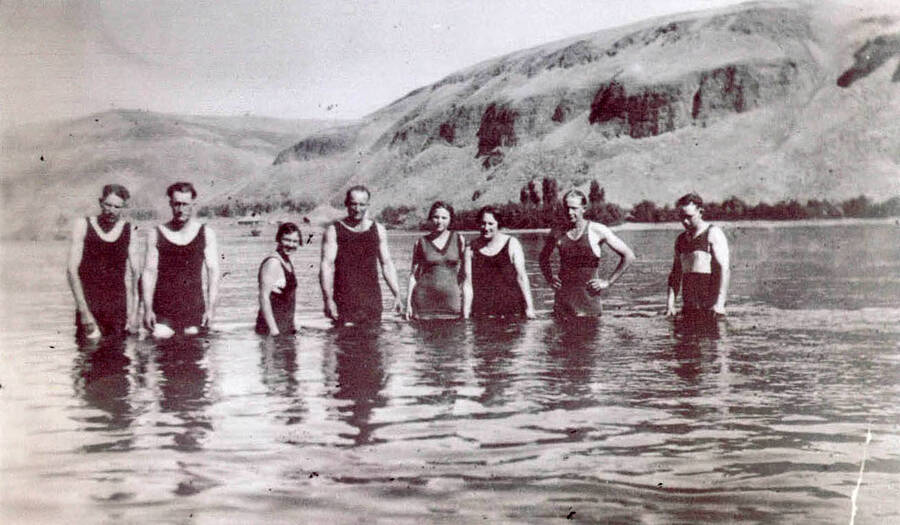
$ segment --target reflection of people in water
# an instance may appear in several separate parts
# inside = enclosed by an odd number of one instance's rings
[[[728,242],[721,228],[706,222],[703,218],[703,201],[699,195],[692,193],[683,196],[676,202],[682,223],[686,231],[679,235],[675,244],[673,265],[668,280],[667,315],[674,316],[676,298],[680,289],[682,293],[683,311],[684,317],[699,318],[707,318],[725,314],[725,305],[730,276]]]
[[[460,234],[449,229],[454,213],[452,206],[438,200],[431,206],[428,217],[431,233],[418,239],[414,246],[408,289],[406,319],[451,318],[461,317],[463,302],[462,293],[464,277],[462,259],[465,252],[465,240]]]
[[[500,405],[508,402],[507,391],[515,382],[514,367],[515,351],[521,344],[523,340],[527,323],[483,319],[473,326],[473,353],[474,363],[473,370],[483,391],[478,400],[483,406]]]
[[[464,304],[464,317],[507,316],[534,318],[535,314],[522,246],[516,238],[499,231],[501,217],[495,208],[488,206],[479,210],[480,236],[472,242],[465,253],[465,297],[468,304]]]
[[[111,431],[120,431],[130,426],[133,420],[132,405],[130,400],[131,390],[129,375],[131,360],[127,354],[126,344],[135,344],[123,338],[116,339],[103,339],[97,346],[81,348],[75,360],[74,371],[76,392],[90,405],[104,412],[106,416],[103,422],[105,429]],[[89,446],[87,452],[101,452],[113,449],[118,450],[130,449],[134,440],[132,436],[123,439],[118,433],[112,442]],[[90,417],[90,429],[96,429],[102,419],[95,417]]]
[[[463,385],[464,381],[461,377],[465,366],[466,342],[466,324],[443,320],[421,321],[415,334],[416,351],[413,356],[415,364],[410,371],[416,378],[416,384],[438,390],[437,394],[432,390],[420,397],[419,404],[442,405],[451,409],[457,397],[457,389]]]
[[[170,221],[149,231],[148,235],[145,266],[142,277],[142,295],[145,307],[145,324],[155,338],[168,338],[175,334],[196,335],[202,327],[207,329],[214,315],[214,306],[218,295],[219,277],[219,257],[215,234],[211,228],[195,219],[192,212],[197,193],[193,185],[186,182],[178,182],[168,187],[167,194],[172,214]],[[202,283],[204,269],[207,275],[207,285],[205,290]]]
[[[546,349],[546,360],[543,364],[540,375],[544,380],[541,386],[548,391],[540,398],[545,400],[547,409],[565,408],[570,409],[577,403],[591,404],[596,401],[591,392],[592,378],[598,353],[603,351],[598,340],[601,324],[599,319],[586,317],[570,319],[568,323],[548,323],[544,329],[541,348]]]
[[[554,313],[558,316],[569,317],[598,316],[602,314],[601,293],[612,285],[632,263],[635,257],[631,249],[605,225],[585,219],[584,215],[588,202],[587,196],[579,190],[573,188],[563,196],[568,223],[566,227],[553,229],[547,238],[540,256],[541,271],[547,281],[555,291]],[[619,256],[619,262],[608,279],[601,279],[598,272],[603,243]],[[560,253],[560,269],[558,277],[553,275],[550,258],[555,248]]]
[[[350,405],[338,407],[342,419],[357,430],[357,435],[351,437],[356,445],[370,444],[375,440],[372,435],[376,427],[371,423],[372,411],[386,405],[387,399],[381,393],[387,383],[379,341],[379,328],[374,327],[339,327],[334,335],[334,341],[337,346],[335,371],[337,383],[337,390],[334,395],[336,399],[352,401]]]
[[[295,332],[294,315],[295,308],[297,281],[290,257],[301,244],[302,235],[297,225],[291,222],[285,222],[280,225],[276,234],[277,252],[266,257],[261,264],[258,273],[259,295],[259,308],[256,323],[256,332],[263,335],[271,335],[290,334]]]
[[[262,381],[270,395],[283,397],[289,404],[283,417],[288,425],[300,423],[307,410],[302,398],[298,394],[299,382],[297,376],[298,371],[297,354],[297,340],[292,337],[280,337],[278,338],[265,338],[260,341],[260,366]]]
[[[155,343],[157,367],[161,375],[159,404],[161,411],[175,413],[183,422],[184,431],[174,435],[175,448],[187,451],[202,449],[202,439],[205,434],[204,430],[211,430],[212,426],[203,411],[209,403],[207,392],[208,385],[207,372],[204,362],[207,342],[200,338],[178,338],[166,340],[161,340]]]
[[[137,316],[137,278],[138,274],[135,231],[128,222],[120,219],[130,197],[128,190],[117,184],[111,184],[103,187],[99,203],[101,210],[99,215],[75,221],[68,261],[67,276],[76,304],[76,339],[97,339],[103,336],[123,335],[126,331],[135,331],[139,328]]]
[[[323,235],[320,271],[320,283],[323,294],[325,315],[339,323],[380,323],[382,313],[381,290],[378,277],[379,265],[384,279],[394,296],[393,310],[399,313],[402,309],[396,272],[389,250],[386,232],[383,226],[368,218],[367,212],[371,193],[365,186],[353,186],[347,192],[345,198],[347,213],[345,218],[327,226]]]

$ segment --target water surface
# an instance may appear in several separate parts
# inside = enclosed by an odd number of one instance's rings
[[[900,363],[900,229],[891,224],[729,229],[734,271],[728,318],[720,323],[717,338],[683,334],[661,315],[675,230],[621,231],[640,259],[605,298],[605,315],[599,323],[558,324],[549,318],[553,295],[537,272],[538,236],[523,234],[540,319],[526,322],[404,322],[391,314],[375,329],[334,329],[323,319],[317,281],[318,245],[303,247],[296,258],[300,335],[271,341],[254,335],[257,266],[273,243],[221,222],[224,276],[216,330],[207,337],[162,343],[134,339],[78,349],[73,340],[72,301],[63,275],[66,243],[7,243],[2,249],[3,330],[0,365],[0,518],[5,523],[74,522],[226,522],[543,523],[549,518],[630,523],[717,522],[848,523],[862,458],[867,457],[858,498],[857,524],[900,521],[900,441],[897,382]],[[405,288],[414,235],[391,235],[390,244]]]

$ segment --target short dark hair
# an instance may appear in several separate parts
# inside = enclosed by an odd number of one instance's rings
[[[439,200],[434,202],[431,206],[428,215],[428,219],[431,219],[434,213],[439,209],[445,209],[449,213],[450,217],[451,224],[455,216],[455,212],[453,207],[447,203]]]
[[[483,207],[478,210],[477,217],[479,222],[483,220],[484,215],[489,213],[493,215],[499,227],[503,224],[502,218],[499,212],[496,207],[489,205]]]
[[[168,187],[166,191],[166,195],[171,199],[176,191],[182,193],[190,192],[194,200],[197,196],[197,192],[192,183],[188,182],[176,182]]]
[[[371,192],[366,186],[362,185],[354,185],[346,191],[344,203],[345,205],[349,204],[350,200],[351,193],[356,192],[363,192],[367,194],[367,199],[371,199]]]
[[[696,193],[692,192],[686,194],[679,198],[676,202],[677,207],[687,206],[691,204],[695,205],[699,208],[703,208],[703,199]]]
[[[574,188],[567,191],[563,196],[562,200],[564,202],[573,196],[579,197],[581,201],[582,206],[587,207],[589,201],[587,196],[584,192],[579,189]]]
[[[301,245],[302,243],[302,233],[299,227],[295,223],[291,222],[285,222],[280,224],[277,231],[275,240],[278,242],[285,236],[295,232],[299,234]]]
[[[102,187],[101,200],[103,200],[110,194],[114,194],[118,196],[125,201],[130,200],[130,194],[128,190],[124,186],[117,184],[108,184]]]

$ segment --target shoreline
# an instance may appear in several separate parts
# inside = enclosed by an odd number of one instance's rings
[[[892,224],[900,225],[900,217],[888,217],[884,218],[845,218],[823,219],[769,220],[706,221],[728,229],[752,228],[769,229],[784,227],[804,227],[813,226],[822,227],[852,225],[869,225]],[[626,222],[609,228],[615,231],[683,230],[681,224],[677,222],[644,223],[640,222]],[[505,233],[549,233],[550,228],[519,229],[501,228]],[[423,230],[394,230],[388,229],[388,234],[397,236],[420,235],[427,232]],[[465,234],[477,234],[478,230],[455,230]]]
[[[779,220],[755,220],[707,221],[728,229],[765,229],[803,227],[822,227],[864,225],[887,225],[894,224],[900,227],[900,217],[884,217],[880,218],[842,218]],[[644,223],[640,222],[626,222],[609,227],[614,231],[681,230],[682,226],[677,222]],[[34,237],[10,235],[0,237],[0,243],[18,242],[62,241],[71,238],[67,229],[65,236],[54,234],[38,235]],[[211,217],[199,219],[204,223],[208,223],[215,227],[223,227],[247,229],[251,226],[238,224],[242,217]],[[289,220],[293,217],[272,214],[260,217],[260,227],[270,227],[277,224],[279,219]],[[388,235],[399,237],[421,235],[428,232],[424,230],[388,229]],[[551,228],[517,229],[502,228],[504,232],[518,234],[547,234]],[[323,228],[322,224],[300,224],[301,230],[320,235]],[[160,222],[155,220],[131,220],[136,225],[154,225]],[[456,230],[465,234],[477,234],[478,230]]]

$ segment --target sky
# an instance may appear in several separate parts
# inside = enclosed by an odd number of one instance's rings
[[[285,118],[347,119],[363,117],[412,91],[480,61],[544,43],[672,13],[713,8],[738,3],[733,0],[399,0],[214,1],[128,0],[3,0],[0,9],[0,127],[50,119],[77,117],[114,108],[142,109],[168,113],[212,115],[251,115]]]

